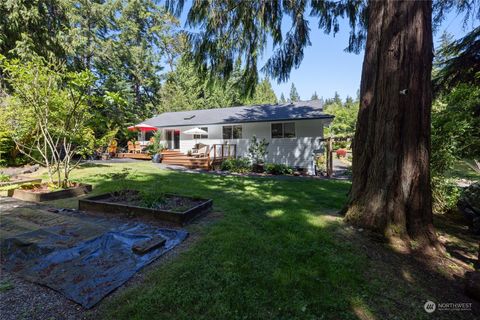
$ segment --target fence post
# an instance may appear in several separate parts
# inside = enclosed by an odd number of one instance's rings
[[[327,175],[328,177],[332,177],[333,173],[333,141],[332,137],[329,137],[327,143]]]

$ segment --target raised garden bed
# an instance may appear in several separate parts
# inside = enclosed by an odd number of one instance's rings
[[[79,200],[79,209],[93,213],[98,212],[114,216],[137,217],[160,220],[173,223],[180,226],[184,225],[194,218],[210,209],[212,205],[212,200],[193,197],[182,196],[173,194],[164,194],[156,198],[146,197],[136,190],[124,190],[91,197]]]
[[[19,188],[23,185],[30,184],[40,184],[42,181],[42,179],[36,179],[20,177],[15,177],[15,178],[8,181],[2,182],[0,184],[0,196],[5,196],[12,197],[15,190]]]
[[[14,190],[12,196],[15,198],[27,201],[39,202],[55,200],[67,198],[74,197],[86,194],[92,190],[92,186],[88,184],[72,183],[70,187],[66,189],[54,190],[50,189],[48,184],[45,183],[41,184],[33,184],[20,186],[20,188]]]
[[[2,182],[0,182],[0,187],[4,187],[13,185],[32,184],[37,184],[41,183],[42,179],[38,179],[26,178],[16,177],[18,178],[13,178],[8,181]]]

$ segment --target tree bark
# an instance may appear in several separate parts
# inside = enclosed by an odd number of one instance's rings
[[[432,1],[390,1],[369,1],[368,33],[362,72],[360,94],[361,98],[356,131],[353,146],[353,182],[348,206],[346,210],[346,220],[354,224],[381,232],[388,236],[398,236],[404,239],[415,240],[427,245],[437,244],[432,222],[432,203],[429,168],[430,146],[430,125],[432,94],[431,89],[431,75],[433,54],[432,27]]]

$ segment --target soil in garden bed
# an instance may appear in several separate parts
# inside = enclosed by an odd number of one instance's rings
[[[126,190],[111,193],[109,198],[102,199],[102,202],[109,202],[117,204],[122,204],[132,206],[176,212],[184,212],[205,202],[205,200],[179,196],[168,194],[169,195],[148,196],[134,190]]]

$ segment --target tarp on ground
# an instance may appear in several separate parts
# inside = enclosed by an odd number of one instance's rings
[[[0,203],[0,243],[2,255],[2,266],[5,270],[13,272],[26,279],[46,286],[58,291],[70,299],[89,309],[108,294],[124,283],[140,269],[153,261],[183,241],[188,235],[187,231],[166,229],[135,222],[127,223],[116,220],[88,216],[74,211],[51,212],[41,206],[15,200],[17,205],[11,206]],[[145,251],[141,252],[133,250],[134,247],[149,248]],[[152,243],[162,244],[156,247]],[[0,202],[6,199],[1,197]]]

